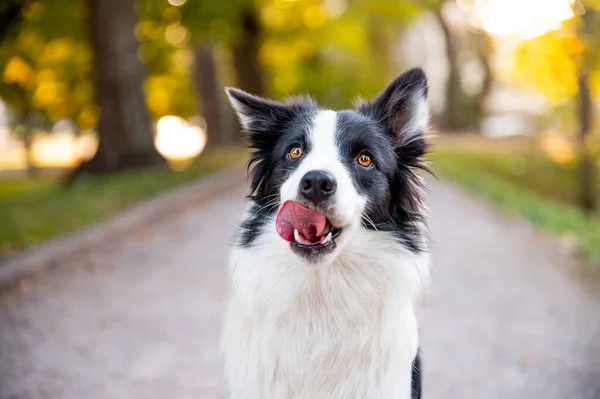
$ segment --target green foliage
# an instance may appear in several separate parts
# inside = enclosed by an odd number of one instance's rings
[[[581,48],[581,44],[575,36],[569,33],[567,27],[529,40],[523,41],[517,51],[512,75],[516,83],[527,88],[533,88],[543,94],[552,102],[558,103],[567,98],[575,96],[577,92],[577,66],[575,55]]]
[[[243,13],[247,10],[256,7],[252,0],[235,0],[223,1],[201,0],[192,1],[188,0],[180,7],[181,11],[181,23],[188,28],[194,41],[199,42],[205,41],[218,42],[227,45],[231,45],[237,41],[241,32],[240,26],[242,22]]]
[[[509,212],[523,216],[535,224],[557,235],[573,239],[577,246],[588,259],[595,263],[600,263],[600,220],[596,217],[588,217],[572,203],[570,185],[574,184],[573,172],[569,169],[558,166],[540,156],[532,160],[532,154],[469,152],[441,148],[433,154],[432,158],[434,171],[444,178],[448,178],[499,204]],[[523,171],[523,163],[529,164],[530,172]]]
[[[265,39],[258,58],[270,75],[269,90],[276,98],[291,93],[311,93],[321,102],[330,107],[348,107],[348,101],[358,94],[365,97],[372,96],[382,89],[389,79],[399,73],[401,68],[390,57],[390,49],[408,23],[417,13],[418,9],[405,2],[356,0],[351,2],[337,1],[322,2],[315,0],[292,2],[274,0],[262,2],[261,19],[265,29]]]
[[[63,118],[71,118],[81,128],[94,128],[97,122],[98,111],[94,101],[93,72],[93,54],[88,39],[88,17],[86,3],[81,0],[68,0],[51,3],[33,0],[26,3],[21,20],[0,45],[0,96],[16,111],[21,123],[32,112],[40,114],[48,121],[53,122]],[[190,75],[193,56],[187,47],[190,37],[189,32],[180,24],[181,16],[178,8],[170,5],[165,1],[140,1],[139,11],[140,19],[135,33],[141,43],[137,57],[147,65],[148,75],[146,90],[149,107],[155,119],[167,114],[175,114],[185,117],[194,116],[196,109]]]
[[[139,18],[135,33],[140,43],[137,56],[146,66],[148,77],[145,86],[149,108],[155,119],[167,114],[189,117],[197,112],[192,78],[194,46],[208,41],[217,44],[221,76],[230,76],[230,49],[242,38],[244,17],[249,11],[258,15],[261,26],[261,46],[258,58],[264,68],[269,92],[273,97],[281,97],[290,93],[310,92],[325,104],[335,107],[348,106],[348,99],[357,95],[372,96],[403,68],[390,59],[390,49],[405,26],[424,7],[416,2],[381,0],[307,0],[299,1],[277,0],[234,0],[228,1],[188,0],[177,6],[163,0],[139,0],[137,7]],[[34,111],[50,122],[63,118],[72,118],[80,128],[96,127],[98,113],[94,101],[92,53],[88,40],[88,10],[83,0],[68,0],[51,3],[39,0],[26,1],[20,22],[0,44],[0,95],[23,118]]]
[[[488,153],[484,154],[472,152],[466,152],[460,153],[460,163],[475,168],[482,172],[501,177],[502,179],[536,192],[548,198],[575,206],[577,205],[577,194],[576,163],[574,162],[563,165],[553,162],[543,155],[536,151],[521,151],[509,153]]]
[[[135,33],[140,43],[138,51],[138,58],[145,64],[148,75],[145,87],[148,106],[154,119],[170,114],[187,118],[193,116],[197,111],[192,83],[193,55],[189,47],[191,36],[189,29],[182,24],[182,18],[181,7],[175,7],[164,1],[148,0],[140,2],[139,11],[139,21],[136,27]]]
[[[21,123],[31,112],[36,112],[52,122],[62,118],[72,118],[80,127],[87,128],[94,126],[97,118],[97,112],[93,100],[93,88],[91,80],[92,56],[84,34],[85,9],[79,0],[67,0],[50,4],[46,2],[36,1],[27,2],[22,12],[22,19],[0,45],[0,95],[18,114]]]
[[[116,175],[93,177],[79,181],[68,189],[64,188],[56,178],[28,178],[3,180],[0,185],[0,256],[16,252],[47,239],[60,235],[99,221],[122,209],[167,190],[236,163],[246,155],[247,150],[238,148],[222,148],[202,154],[189,169],[179,172],[160,170],[126,172]]]
[[[577,69],[583,65],[591,71],[593,79],[592,86],[595,93],[600,93],[600,7],[597,0],[583,2],[586,7],[586,13],[564,22],[560,28],[529,40],[522,40],[516,54],[512,75],[514,80],[523,87],[534,89],[543,94],[553,103],[561,103],[575,96],[577,92]]]

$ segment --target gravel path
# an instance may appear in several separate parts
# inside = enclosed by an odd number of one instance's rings
[[[218,354],[219,325],[226,292],[224,265],[245,192],[240,189],[220,200],[174,216],[126,239],[109,241],[82,259],[68,262],[0,291],[0,399],[72,399],[219,398],[221,365]],[[424,369],[424,397],[441,399],[552,398],[600,399],[600,279],[571,261],[555,241],[531,229],[524,223],[501,216],[489,206],[449,186],[432,181],[432,226],[435,243],[432,292],[421,311],[422,346]]]

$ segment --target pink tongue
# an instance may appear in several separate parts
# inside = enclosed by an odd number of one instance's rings
[[[283,205],[276,219],[276,229],[278,234],[286,241],[291,242],[294,240],[294,229],[297,229],[302,236],[308,240],[315,241],[316,236],[321,236],[326,226],[326,219],[324,215],[314,210],[305,207],[294,201],[288,200]]]

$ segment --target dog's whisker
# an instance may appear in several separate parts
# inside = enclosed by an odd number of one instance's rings
[[[268,212],[269,212],[278,205],[279,201],[276,199],[271,201],[270,201],[266,204],[254,212],[251,216],[251,217],[255,217],[257,215],[263,210],[268,208]]]
[[[372,220],[371,218],[366,215],[362,215],[363,220],[364,220],[373,226],[373,229],[376,231],[378,231],[378,229],[375,224]]]
[[[354,215],[359,217],[364,221],[372,226],[375,231],[378,231],[378,229],[376,225],[369,216],[363,213],[355,212]],[[368,206],[364,207],[367,208],[367,207]]]

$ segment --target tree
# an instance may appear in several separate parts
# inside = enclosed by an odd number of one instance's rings
[[[462,88],[458,49],[458,44],[450,26],[443,15],[441,5],[435,9],[433,13],[441,28],[443,33],[445,46],[445,52],[448,69],[445,91],[445,107],[443,117],[443,127],[450,131],[464,128],[464,116],[461,107],[465,94]]]
[[[4,31],[0,47],[0,65],[4,66],[0,75],[0,96],[8,103],[13,115],[13,133],[24,142],[29,171],[34,172],[35,168],[30,155],[33,128],[41,128],[48,123],[64,118],[72,119],[80,128],[90,128],[96,124],[96,112],[92,96],[90,52],[87,43],[83,40],[80,2],[68,0],[46,8],[45,3],[32,1],[20,2],[19,14],[13,17],[11,28]]]
[[[593,100],[590,84],[590,69],[594,67],[598,55],[595,51],[585,50],[595,47],[588,47],[592,44],[599,45],[597,37],[600,33],[600,29],[597,28],[600,23],[600,19],[597,11],[590,7],[583,16],[577,36],[584,45],[584,49],[577,59],[577,73],[579,108],[579,152],[580,156],[579,167],[579,200],[581,208],[589,212],[595,211],[598,201],[596,195],[597,169],[589,148],[588,140],[592,133],[593,115]]]
[[[261,5],[262,39],[258,54],[259,62],[264,70],[267,92],[274,97],[282,97],[292,94],[309,93],[327,107],[348,107],[350,101],[358,95],[368,97],[376,94],[392,78],[408,65],[400,65],[392,54],[402,31],[420,9],[407,3],[382,0],[351,0],[346,2],[309,0],[296,2],[282,2],[274,0],[262,0]]]
[[[199,101],[203,112],[201,112],[206,122],[207,143],[210,145],[223,145],[231,142],[230,136],[226,131],[225,124],[223,116],[224,112],[221,98],[223,90],[221,85],[219,84],[218,73],[214,52],[214,46],[210,44],[198,45],[194,47],[195,72],[194,79]]]
[[[265,95],[262,70],[257,60],[258,49],[260,42],[260,24],[253,0],[232,0],[228,2],[216,2],[208,0],[188,1],[181,7],[182,23],[191,34],[191,46],[194,56],[193,80],[197,95],[198,107],[205,119],[208,139],[207,146],[229,144],[239,141],[239,126],[224,98],[223,86],[227,83],[259,95]],[[233,69],[233,81],[223,80],[222,67],[219,63],[218,54],[228,53]]]
[[[453,3],[447,0],[423,0],[418,2],[421,9],[432,13],[441,29],[444,41],[444,50],[448,72],[445,88],[445,107],[441,119],[441,127],[448,131],[458,131],[475,127],[486,114],[486,103],[492,89],[494,80],[494,74],[491,63],[491,58],[493,54],[493,40],[484,30],[471,26],[463,32],[458,32],[447,19],[446,13],[444,11],[445,6]],[[481,67],[483,75],[479,90],[475,93],[469,93],[465,91],[462,81],[461,70],[465,62],[465,56],[477,62]],[[465,0],[465,3],[473,3],[473,0]]]
[[[594,130],[593,99],[600,91],[600,20],[599,16],[600,4],[597,0],[589,0],[584,3],[586,10],[584,14],[564,23],[562,28],[523,42],[517,52],[512,74],[515,82],[525,87],[533,88],[545,95],[552,105],[577,104],[570,110],[576,117],[576,124],[564,123],[562,127],[569,131],[577,130],[578,164],[578,187],[580,207],[589,212],[595,210],[598,204],[597,191],[597,170],[592,143]]]
[[[187,1],[182,7],[182,22],[190,31],[192,35],[192,41],[197,45],[202,46],[206,43],[220,43],[230,48],[233,67],[237,86],[245,90],[258,95],[265,95],[264,80],[261,67],[258,61],[258,52],[261,44],[262,30],[259,14],[261,7],[265,5],[263,1],[255,0],[231,0],[227,2],[222,2],[207,0],[199,0],[195,1]]]
[[[73,120],[79,128],[97,127],[100,147],[93,159],[80,165],[69,178],[75,178],[82,172],[104,173],[129,168],[165,164],[154,148],[148,114],[142,89],[143,77],[142,70],[136,56],[137,44],[133,35],[136,19],[133,0],[125,2],[112,0],[104,1],[91,0],[87,3],[77,0],[68,0],[51,3],[32,0],[20,3],[19,18],[23,22],[9,32],[0,48],[0,63],[5,65],[0,93],[18,117],[17,124],[27,146],[30,130],[24,121],[32,119],[31,114],[40,115],[50,123],[65,118]],[[91,28],[88,33],[84,28],[87,24]]]
[[[138,44],[134,35],[136,20],[133,0],[88,0],[90,15],[90,38],[94,53],[94,62],[96,98],[100,113],[97,127],[99,140],[98,151],[92,159],[80,165],[72,177],[82,172],[103,173],[133,168],[139,168],[164,165],[165,161],[158,153],[153,144],[152,133],[149,114],[142,89],[144,76],[141,64],[137,58]]]
[[[494,74],[491,61],[494,49],[493,40],[489,34],[483,30],[479,30],[474,33],[474,37],[476,41],[476,54],[483,71],[483,76],[480,89],[475,98],[476,102],[476,113],[478,118],[481,119],[485,117],[487,113],[486,104],[492,90],[494,82]]]
[[[139,15],[139,21],[135,29],[136,37],[140,40],[140,44],[137,55],[144,65],[147,78],[145,84],[148,106],[152,119],[156,120],[166,115],[176,115],[186,118],[192,117],[198,110],[194,93],[193,66],[194,61],[193,46],[190,42],[190,32],[181,22],[182,16],[179,7],[174,6],[163,0],[145,0],[138,3]]]
[[[256,95],[262,96],[266,95],[262,68],[259,62],[259,51],[261,44],[261,25],[255,8],[251,4],[242,10],[240,14],[240,31],[238,38],[233,47],[233,65],[235,70],[237,83],[241,89]]]

